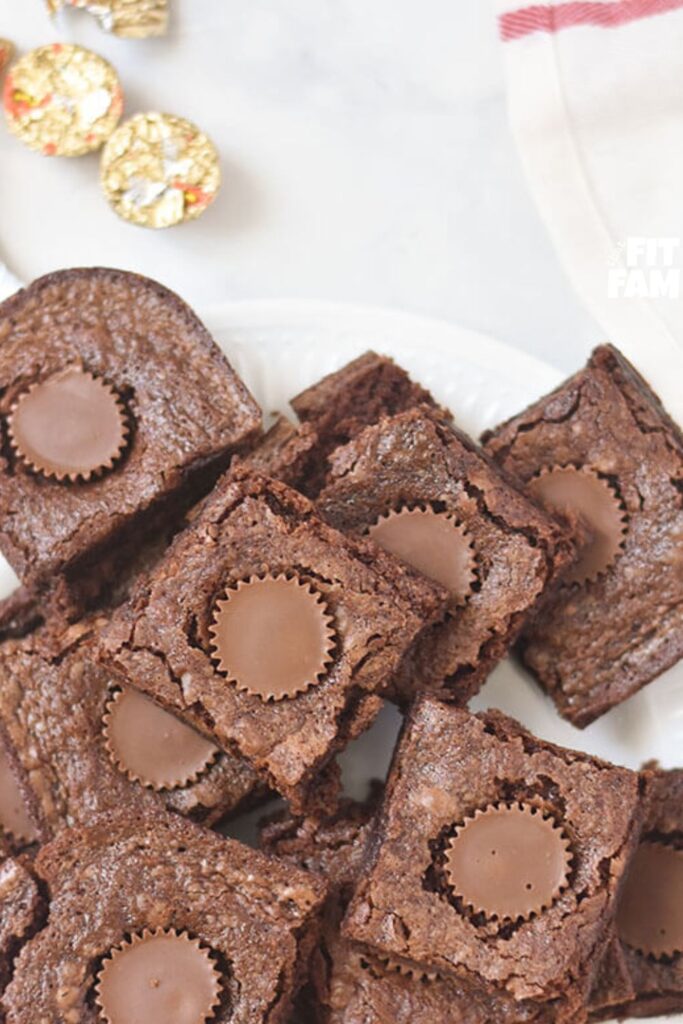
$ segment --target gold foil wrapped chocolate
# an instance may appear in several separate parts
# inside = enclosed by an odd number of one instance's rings
[[[126,220],[145,227],[160,228],[171,226],[200,216],[215,198],[220,186],[220,170],[218,154],[211,140],[194,125],[185,119],[161,113],[137,114],[121,125],[109,139],[103,151],[101,165],[101,181],[105,196],[116,213]]]
[[[120,119],[123,105],[122,93],[117,74],[111,65],[98,55],[80,46],[58,43],[41,47],[26,54],[9,70],[4,83],[4,107],[9,127],[26,145],[47,155],[79,156],[99,148],[110,135]]]
[[[14,49],[13,44],[7,39],[0,38],[0,74],[1,74],[11,59]]]
[[[142,38],[162,35],[166,32],[168,23],[168,0],[95,0],[46,0],[47,6],[52,15],[67,7],[81,9],[95,16],[103,29],[125,38]]]

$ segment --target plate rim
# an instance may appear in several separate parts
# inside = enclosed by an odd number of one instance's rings
[[[371,327],[382,333],[396,332],[398,337],[410,334],[413,345],[416,330],[424,332],[421,344],[440,352],[451,349],[455,343],[462,350],[467,348],[467,358],[484,371],[490,371],[492,365],[515,361],[515,372],[523,372],[536,379],[549,390],[557,386],[567,376],[559,368],[490,335],[459,324],[395,307],[388,307],[321,300],[281,299],[226,300],[202,307],[201,315],[210,330],[265,327],[329,325],[334,321],[335,329],[370,331]]]

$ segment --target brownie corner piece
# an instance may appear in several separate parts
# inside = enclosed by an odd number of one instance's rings
[[[101,1020],[164,1019],[176,999],[193,1008],[197,1018],[223,1022],[243,1020],[259,1024],[286,1021],[294,995],[306,976],[307,964],[319,932],[319,918],[325,890],[321,880],[172,815],[161,813],[145,817],[109,816],[84,828],[67,831],[41,850],[34,865],[50,896],[47,920],[20,952],[2,1002],[8,1020],[18,1024],[57,1020],[94,1024]],[[152,965],[159,982],[143,991],[133,980]]]
[[[596,960],[605,948],[621,882],[638,839],[641,821],[640,784],[638,774],[535,738],[517,723],[496,711],[476,715],[424,696],[411,713],[395,754],[373,845],[374,856],[363,872],[345,920],[344,935],[367,949],[455,979],[458,984],[534,1005],[540,1010],[555,1005],[556,1020],[574,1020],[587,995]]]
[[[0,643],[0,727],[2,778],[0,809],[0,823],[19,848],[51,838],[69,826],[86,825],[95,817],[126,805],[130,812],[165,806],[208,826],[265,797],[265,786],[243,760],[219,751],[209,740],[137,691],[121,685],[96,659],[97,638],[106,618],[93,616],[65,629],[51,622],[20,639]]]
[[[683,658],[683,576],[680,571],[680,539],[683,534],[683,437],[645,381],[612,345],[596,348],[586,366],[549,395],[485,436],[485,448],[495,461],[571,529],[578,545],[577,562],[525,631],[520,646],[523,659],[555,701],[561,714],[582,728]]]
[[[664,770],[656,769],[644,772],[644,797],[645,817],[639,846],[630,864],[611,931],[612,938],[598,970],[588,1003],[591,1020],[651,1016],[683,1012],[683,769]]]
[[[371,539],[448,589],[450,597],[446,618],[424,634],[404,662],[392,694],[404,704],[419,690],[429,690],[462,704],[475,694],[497,662],[506,654],[543,594],[574,554],[565,531],[510,482],[471,440],[424,405],[384,418],[365,429],[332,455],[327,480],[315,503],[321,514],[336,528]]]
[[[295,426],[286,416],[278,415],[273,423],[260,440],[242,460],[251,470],[268,477],[279,480],[305,493],[317,455],[319,445],[317,431],[309,424],[305,423]]]
[[[39,279],[0,304],[0,414],[5,441],[0,469],[0,547],[23,582],[38,592],[52,587],[55,576],[80,565],[92,572],[92,554],[144,522],[209,487],[234,451],[253,440],[260,427],[261,411],[201,322],[178,296],[151,280],[124,271],[96,268],[59,271]]]
[[[320,520],[309,500],[285,485],[239,466],[222,479],[197,516],[104,632],[102,650],[105,663],[127,681],[210,736],[222,749],[243,756],[268,784],[296,803],[305,800],[318,772],[355,736],[370,725],[381,705],[380,692],[392,676],[408,647],[423,628],[443,613],[444,593],[368,543],[345,537]]]
[[[329,455],[338,447],[345,444],[366,426],[376,422],[383,416],[392,415],[415,406],[424,405],[439,411],[445,418],[450,418],[449,414],[439,408],[431,394],[424,388],[412,380],[406,371],[389,357],[368,351],[315,383],[292,399],[290,403],[302,424],[314,429],[318,438],[314,456],[311,460],[306,483],[306,493],[314,496],[323,485],[327,471]]]

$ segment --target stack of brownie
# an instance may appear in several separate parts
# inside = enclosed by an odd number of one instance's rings
[[[291,400],[299,423],[280,417],[264,435],[259,408],[192,311],[162,286],[125,272],[96,269],[52,273],[0,305],[0,546],[22,584],[0,607],[0,1018],[8,1024],[305,1024],[566,1024],[683,1011],[683,771],[648,765],[637,773],[539,739],[496,710],[474,715],[466,707],[501,658],[515,651],[569,721],[582,728],[683,657],[683,438],[643,380],[613,347],[598,348],[586,368],[538,404],[475,442],[459,431],[452,416],[390,359],[368,353]],[[371,724],[387,699],[406,715],[387,780],[359,804],[343,797],[336,757]],[[288,807],[264,824],[258,852],[224,836],[217,827],[276,792]]]

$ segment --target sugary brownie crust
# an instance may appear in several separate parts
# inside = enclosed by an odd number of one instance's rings
[[[579,727],[586,725],[683,657],[683,578],[680,572],[680,538],[683,532],[683,437],[641,377],[615,349],[607,345],[595,350],[587,366],[546,398],[483,437],[486,449],[496,462],[525,485],[542,467],[566,465],[591,467],[615,486],[629,520],[623,548],[610,569],[594,582],[558,588],[525,633],[520,646],[523,659],[553,697],[561,713]]]
[[[311,976],[298,1001],[295,1020],[314,1021],[318,1024],[492,1024],[550,1024],[557,1018],[553,1004],[537,1005],[530,1001],[518,1001],[489,989],[475,993],[471,985],[461,986],[456,980],[423,974],[417,969],[376,957],[339,935],[339,926],[350,897],[368,858],[381,787],[377,787],[366,803],[343,801],[334,815],[318,821],[286,818],[266,824],[261,834],[261,844],[265,851],[307,870],[320,874],[329,882],[329,893],[320,946],[311,962]]]
[[[352,738],[368,726],[382,704],[377,692],[396,669],[404,652],[423,627],[442,614],[446,595],[367,543],[346,538],[318,519],[310,502],[287,486],[238,468],[222,480],[188,530],[178,537],[156,570],[142,582],[130,602],[119,610],[105,633],[101,652],[106,663],[120,676],[202,730],[227,751],[244,756],[271,786],[296,802],[305,798],[317,772]],[[328,607],[336,637],[332,660],[320,682],[294,698],[270,702],[238,689],[215,670],[210,641],[213,608],[227,586],[247,578],[292,573],[311,583]]]
[[[393,697],[407,702],[418,689],[430,689],[464,704],[474,694],[512,644],[546,586],[574,554],[564,532],[508,482],[468,438],[436,417],[431,409],[423,406],[386,419],[368,428],[331,456],[327,483],[317,499],[317,509],[335,528],[361,536],[383,515],[407,507],[422,507],[451,517],[466,530],[474,555],[475,578],[465,604],[452,599],[445,621],[433,627],[412,650],[392,688]]]
[[[23,581],[35,589],[49,586],[52,575],[110,539],[130,522],[183,489],[208,488],[234,449],[250,441],[258,431],[261,416],[257,406],[199,320],[176,295],[156,283],[133,274],[100,268],[63,271],[41,278],[0,305],[0,415],[6,419],[14,402],[30,385],[70,366],[80,366],[113,386],[132,421],[132,435],[124,455],[114,469],[89,482],[61,483],[29,472],[8,443],[6,430],[0,478],[0,547]]]
[[[29,816],[35,821],[39,836],[44,842],[68,826],[88,824],[99,814],[126,807],[134,814],[164,806],[209,825],[265,797],[265,787],[244,762],[222,753],[194,781],[172,789],[155,791],[132,779],[117,766],[107,749],[104,722],[105,712],[115,690],[115,680],[95,659],[94,643],[104,620],[90,619],[59,633],[46,628],[25,638],[0,645],[0,733],[26,799]]]
[[[102,1019],[95,1002],[96,978],[112,948],[149,928],[185,933],[208,949],[221,980],[220,1003],[213,1018],[218,1022],[281,1022],[287,1018],[293,995],[303,980],[307,961],[318,934],[318,917],[325,889],[320,880],[270,859],[235,842],[206,831],[179,817],[160,813],[152,818],[106,817],[99,825],[67,831],[40,851],[35,866],[49,893],[49,913],[46,924],[23,948],[14,965],[13,978],[2,999],[8,1024],[33,1024],[37,1021],[94,1024]]]
[[[620,881],[636,844],[640,827],[639,780],[637,774],[540,741],[498,711],[474,716],[464,710],[424,697],[410,716],[394,757],[370,868],[365,870],[345,920],[344,935],[383,955],[407,960],[455,979],[461,985],[500,991],[514,999],[546,1004],[553,1002],[557,1021],[573,1020],[581,1012],[594,967],[606,944]],[[467,910],[448,886],[447,849],[458,828],[478,810],[499,805],[533,807],[568,840],[572,863],[563,888],[543,912],[508,922]]]
[[[324,483],[328,467],[328,457],[334,449],[345,444],[367,426],[378,421],[383,415],[392,415],[422,403],[436,408],[436,403],[429,392],[411,380],[407,373],[390,359],[372,352],[367,352],[316,383],[291,400],[291,405],[301,421],[315,430],[318,442],[309,464],[308,474],[300,488],[310,496],[316,495]]]
[[[645,1017],[668,1013],[683,1012],[683,954],[657,959],[646,956],[619,940],[615,925],[611,943],[599,970],[589,1003],[592,1020],[600,1020],[627,1017]],[[644,804],[647,809],[642,836],[643,841],[663,842],[683,851],[683,770],[645,772]]]

